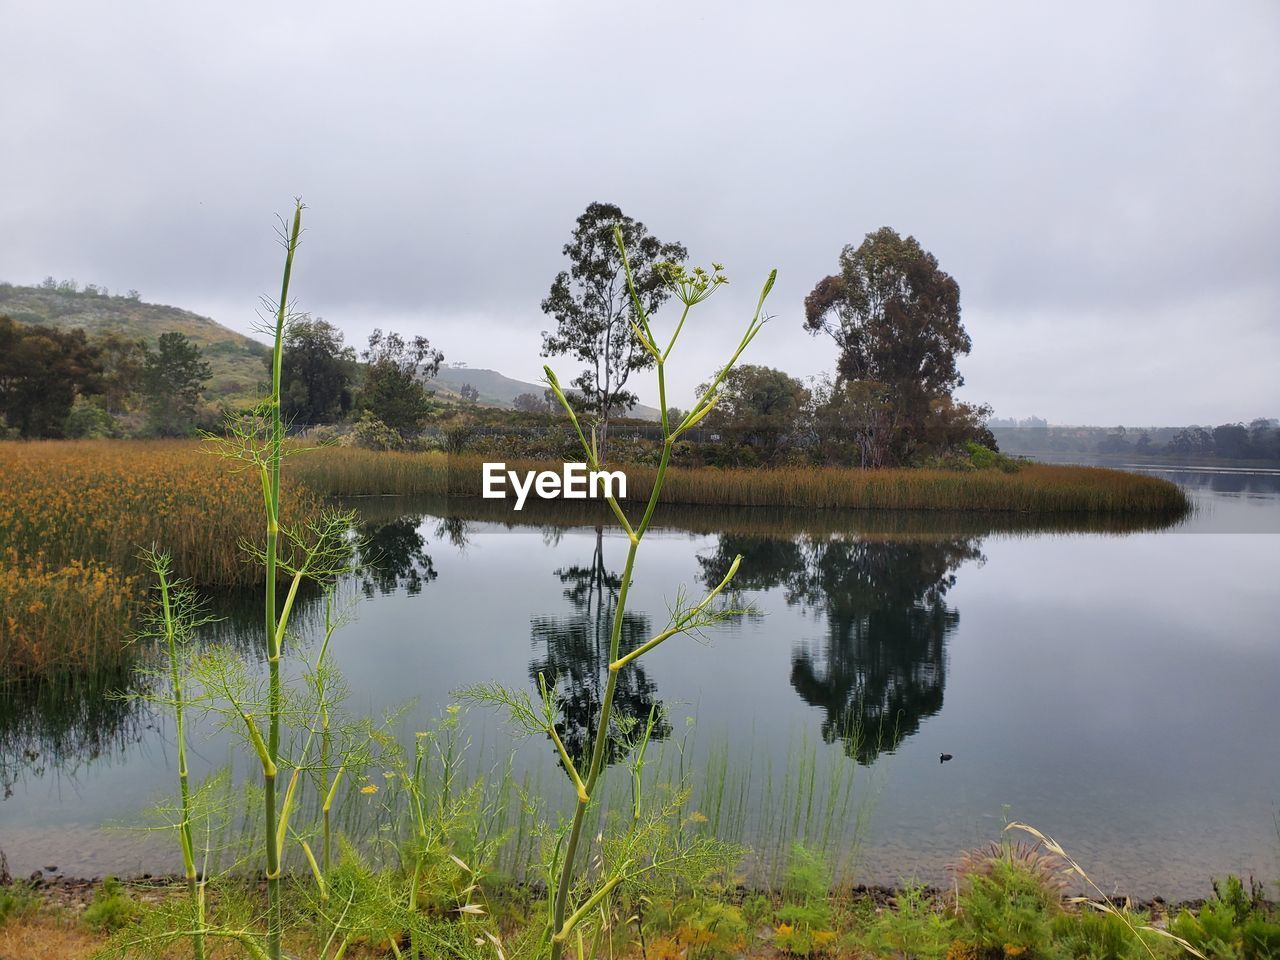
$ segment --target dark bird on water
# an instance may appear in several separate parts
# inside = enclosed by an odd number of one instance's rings
[[[944,763],[953,759],[953,755],[948,753],[941,753],[940,756],[940,763]]]

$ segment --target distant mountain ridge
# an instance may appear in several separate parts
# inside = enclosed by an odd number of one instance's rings
[[[442,365],[435,378],[429,382],[429,388],[435,388],[443,396],[460,397],[461,387],[469,384],[479,392],[479,403],[490,406],[512,408],[515,397],[529,392],[541,400],[547,385],[517,380],[490,369]],[[656,421],[660,419],[659,410],[639,403],[628,415],[637,419]]]
[[[93,337],[115,332],[130,339],[140,339],[154,345],[162,333],[180,331],[198,345],[213,371],[205,392],[210,400],[226,402],[233,407],[252,404],[259,398],[266,384],[266,359],[271,351],[265,344],[232,330],[209,318],[177,307],[147,303],[136,297],[110,296],[90,290],[75,291],[62,287],[31,287],[0,283],[0,313],[24,324],[45,326],[60,330],[81,329]]]

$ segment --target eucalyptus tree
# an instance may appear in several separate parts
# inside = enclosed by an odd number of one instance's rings
[[[961,321],[959,285],[912,236],[903,237],[887,226],[868,234],[859,246],[847,245],[839,257],[839,272],[821,279],[805,299],[805,328],[813,335],[825,333],[833,338],[840,350],[837,366],[839,384],[863,384],[886,399],[891,421],[890,459],[903,461],[921,446],[928,422],[939,402],[951,400],[952,392],[965,383],[958,369],[958,357],[969,354],[972,342]]]
[[[368,347],[361,355],[366,364],[359,403],[390,428],[405,436],[417,430],[433,407],[424,382],[437,374],[444,357],[440,351],[433,348],[425,337],[419,335],[408,339],[393,331],[385,333],[377,328],[369,336]]]
[[[650,317],[673,293],[659,269],[663,263],[684,261],[688,252],[680,243],[665,243],[650,234],[644,224],[629,217],[615,204],[594,202],[579,216],[569,242],[562,248],[571,265],[556,276],[540,309],[556,321],[556,329],[543,332],[543,356],[569,355],[586,365],[571,382],[580,410],[597,421],[601,460],[605,460],[609,420],[630,410],[639,398],[626,386],[632,373],[654,366],[655,358],[643,345],[639,331],[640,317]],[[628,254],[633,287],[629,288],[622,255],[615,241],[615,231],[620,233]]]

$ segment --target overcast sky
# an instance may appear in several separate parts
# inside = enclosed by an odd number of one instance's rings
[[[427,335],[452,360],[536,380],[544,315],[539,311],[576,218],[590,201],[612,201],[662,239],[684,242],[695,262],[723,261],[732,283],[702,308],[673,373],[674,402],[683,406],[741,329],[768,268],[779,267],[768,326],[748,358],[804,377],[835,369],[835,345],[802,331],[802,297],[835,266],[840,249],[885,224],[915,236],[957,280],[973,351],[962,363],[964,399],[992,403],[998,416],[1040,415],[1061,423],[1179,424],[1280,416],[1280,6],[1277,2],[1040,3],[558,2],[359,4],[0,3],[4,58],[0,105],[0,279],[23,283],[69,276],[202,312],[235,329],[250,330],[258,297],[279,285],[272,217],[300,194],[309,207],[294,288],[300,307],[337,324],[359,346],[374,326]]]

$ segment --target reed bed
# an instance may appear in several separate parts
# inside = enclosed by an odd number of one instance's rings
[[[117,666],[129,656],[128,644],[146,583],[140,550],[161,542],[174,554],[174,568],[202,588],[240,587],[253,582],[252,566],[245,564],[243,543],[258,543],[263,537],[263,523],[255,507],[260,498],[256,475],[235,471],[193,442],[135,441],[0,442],[0,674],[6,680],[21,680]],[[319,510],[319,498],[306,492],[294,501],[291,519],[297,522]]]
[[[779,508],[976,511],[1048,516],[1055,514],[1181,516],[1189,510],[1189,501],[1177,485],[1165,480],[1106,468],[1028,464],[1012,474],[991,470],[957,471],[930,469],[863,470],[833,467],[797,467],[765,469],[668,468],[663,493],[663,503]],[[395,494],[479,498],[481,491],[483,457],[438,453],[386,453],[347,448],[321,448],[296,459],[296,476],[319,493],[348,496]],[[657,472],[654,467],[622,465],[628,477],[628,500],[644,500],[650,495]],[[508,470],[553,469],[559,465],[535,462],[509,462]]]
[[[10,679],[52,676],[81,671],[95,672],[117,668],[128,658],[127,646],[121,642],[103,642],[105,638],[128,638],[137,606],[137,579],[100,564],[75,560],[62,567],[50,568],[39,562],[26,569],[11,565],[14,558],[10,550],[5,568],[0,571],[0,676]]]
[[[198,442],[93,440],[0,443],[0,540],[11,552],[8,565],[60,567],[77,560],[105,564],[129,576],[143,571],[139,550],[160,542],[172,553],[174,569],[200,587],[236,587],[254,582],[252,567],[245,564],[242,542],[257,544],[263,537],[263,523],[255,508],[260,497],[257,477],[208,454]],[[318,512],[318,498],[305,494],[294,499],[293,522]]]
[[[476,476],[474,495],[479,496],[482,458],[451,456],[441,452],[413,453],[369,450],[351,447],[327,446],[296,454],[288,461],[294,478],[312,490],[328,496],[364,496],[403,495],[407,496],[448,495],[451,475],[450,465],[465,463],[465,470],[474,466]]]
[[[746,507],[722,504],[662,504],[655,511],[654,528],[708,536],[728,534],[773,539],[857,536],[884,541],[935,541],[954,537],[1023,536],[1082,533],[1123,535],[1171,529],[1184,519],[1181,515],[1132,514],[1020,514],[1011,512],[932,510],[903,511],[839,508],[823,510],[793,507]],[[531,500],[516,514],[508,501],[426,494],[413,496],[355,497],[342,501],[358,509],[363,523],[390,523],[408,514],[424,514],[464,521],[566,528],[593,528],[611,522],[609,507],[596,501],[567,501]]]

